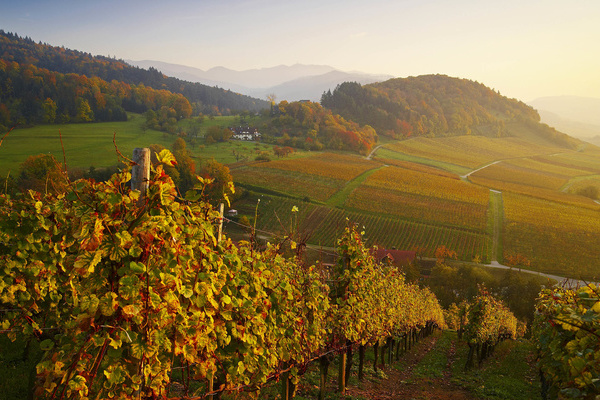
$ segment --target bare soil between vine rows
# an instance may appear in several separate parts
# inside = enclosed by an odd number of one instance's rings
[[[413,378],[413,370],[434,347],[440,335],[433,335],[422,340],[415,349],[403,355],[403,366],[402,370],[386,365],[383,369],[388,378],[374,381],[366,381],[356,386],[350,386],[345,393],[352,397],[376,400],[420,399],[443,400],[473,400],[477,398],[459,386],[451,382],[452,375],[451,369],[456,357],[454,345],[447,352],[448,361],[442,378]]]

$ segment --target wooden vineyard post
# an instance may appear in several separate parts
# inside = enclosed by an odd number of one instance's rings
[[[281,399],[284,400],[288,400],[292,397],[290,395],[291,389],[291,383],[289,375],[289,372],[286,372],[281,375]]]
[[[328,370],[330,363],[328,356],[322,356],[319,358],[320,370],[320,386],[318,400],[325,400],[326,384],[327,380]]]
[[[345,373],[345,386],[347,386],[351,372],[352,365],[353,361],[353,347],[351,342],[348,342],[347,345],[348,346],[347,351],[347,355]]]
[[[208,386],[207,391],[208,393],[212,393],[214,389],[214,373],[213,373],[208,380]],[[212,394],[211,394],[208,396],[212,399],[214,395]]]
[[[338,390],[341,394],[345,392],[346,379],[345,378],[346,372],[346,368],[347,352],[343,351],[340,355],[339,367],[338,382]]]
[[[224,218],[224,203],[220,203],[219,209],[220,215],[218,233],[218,242],[221,242],[222,238],[223,216]]]
[[[132,176],[131,181],[131,190],[140,190],[140,196],[139,203],[143,203],[146,192],[149,186],[150,172],[150,148],[135,148],[133,151],[133,158],[134,164],[131,172]]]

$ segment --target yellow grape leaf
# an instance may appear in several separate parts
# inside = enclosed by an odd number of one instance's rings
[[[174,166],[178,164],[175,158],[172,153],[168,150],[167,149],[163,149],[160,153],[157,154],[157,158],[159,162],[170,166]]]

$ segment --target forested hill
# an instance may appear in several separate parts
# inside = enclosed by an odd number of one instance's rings
[[[470,134],[498,137],[515,135],[516,131],[525,129],[529,132],[566,147],[576,147],[575,140],[541,123],[537,111],[520,101],[503,96],[482,84],[469,80],[449,77],[444,75],[425,75],[416,77],[400,78],[362,86],[357,83],[347,82],[337,86],[333,92],[325,92],[322,97],[321,104],[347,119],[355,121],[362,125],[370,125],[381,135],[399,138],[414,136],[449,136]]]
[[[168,77],[155,69],[147,70],[131,66],[122,61],[103,56],[93,56],[88,53],[35,42],[29,38],[24,38],[12,33],[7,33],[0,29],[0,59],[9,62],[15,62],[21,65],[32,65],[39,68],[63,74],[73,74],[84,75],[88,78],[97,77],[109,83],[114,80],[132,85],[143,85],[158,90],[166,90],[184,95],[195,108],[202,112],[226,112],[230,110],[243,110],[258,111],[269,106],[268,102],[215,87],[184,81],[176,78]]]

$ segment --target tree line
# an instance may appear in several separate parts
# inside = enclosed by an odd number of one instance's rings
[[[18,35],[0,30],[0,58],[7,63],[16,63],[20,66],[34,66],[41,70],[45,70],[65,75],[74,74],[90,79],[97,78],[110,84],[117,82],[131,86],[138,86],[148,87],[158,91],[163,90],[182,95],[189,101],[195,112],[207,114],[229,114],[236,111],[245,110],[256,112],[269,107],[268,102],[219,88],[185,81],[179,79],[166,76],[154,68],[147,70],[128,65],[124,61],[102,56],[93,56],[88,53],[35,42],[29,38],[23,38]],[[28,97],[40,103],[47,99],[34,92]],[[28,93],[24,91],[13,92],[14,98],[27,97]],[[135,108],[136,104],[123,105],[123,109]],[[4,82],[7,77],[3,77],[0,82]],[[137,113],[146,111],[138,109]]]
[[[109,82],[97,77],[90,77],[71,73],[65,74],[48,70],[31,65],[5,61],[0,59],[0,130],[7,131],[10,127],[44,123],[119,121],[127,120],[126,111],[139,112],[154,110],[167,113],[176,120],[192,116],[192,106],[183,95],[165,90],[157,90],[142,84],[132,85],[114,80]]]

